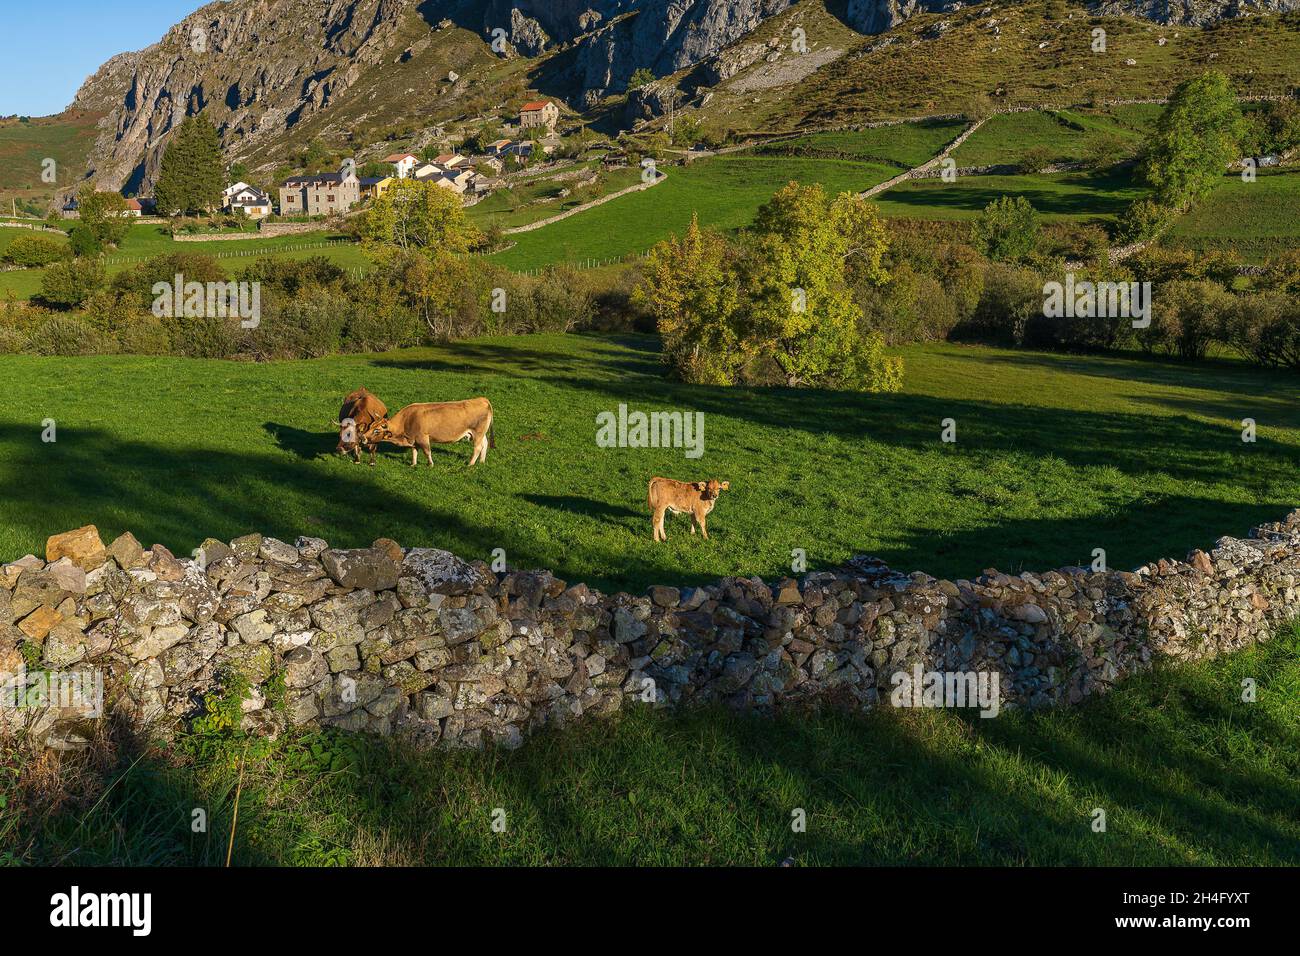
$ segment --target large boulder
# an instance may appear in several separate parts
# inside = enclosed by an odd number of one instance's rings
[[[89,571],[103,564],[107,557],[107,552],[95,525],[87,525],[75,530],[51,536],[47,539],[46,550],[46,561],[54,562],[64,557],[68,557],[83,570]]]
[[[329,576],[341,587],[374,590],[392,589],[396,587],[400,570],[398,564],[387,554],[376,548],[357,549],[329,549],[321,553],[320,558]]]

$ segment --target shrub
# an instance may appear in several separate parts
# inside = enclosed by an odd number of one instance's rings
[[[591,323],[594,312],[594,302],[586,280],[578,271],[568,267],[557,266],[545,269],[534,282],[531,289],[532,311],[531,326],[525,331],[536,332],[568,332]]]
[[[4,261],[14,265],[30,268],[45,266],[68,257],[70,253],[69,247],[66,243],[38,234],[19,236],[13,239],[4,254]]]
[[[259,358],[282,359],[323,357],[340,351],[344,331],[353,317],[354,306],[351,301],[322,289],[313,289],[270,310],[265,309],[259,326],[248,335],[249,351]]]
[[[1055,158],[1053,151],[1045,145],[1035,145],[1026,151],[1017,165],[1018,171],[1023,174],[1029,174],[1040,173],[1052,164]]]
[[[1233,296],[1217,284],[1203,280],[1177,280],[1154,287],[1151,325],[1137,339],[1145,351],[1157,351],[1195,362],[1204,358],[1211,343],[1221,336],[1235,305]]]
[[[1141,242],[1155,237],[1173,220],[1174,212],[1150,199],[1139,199],[1130,204],[1119,224],[1118,237],[1121,242],[1128,243]]]
[[[115,340],[118,351],[125,354],[140,355],[166,355],[171,353],[172,349],[171,337],[164,322],[150,315],[134,317],[116,331]]]
[[[72,356],[98,354],[106,350],[106,342],[99,332],[87,323],[73,316],[61,314],[51,316],[33,329],[27,337],[27,352],[42,355]]]
[[[133,294],[140,308],[149,310],[156,296],[153,288],[160,283],[166,283],[169,289],[175,284],[177,274],[181,276],[184,282],[208,282],[225,281],[226,275],[218,260],[206,254],[193,252],[178,252],[152,257],[113,277],[112,286],[117,292]]]
[[[103,243],[92,229],[82,224],[73,227],[69,235],[71,252],[75,256],[79,258],[88,258],[100,255],[103,251]]]
[[[972,227],[972,238],[975,246],[991,260],[1001,262],[1015,262],[1026,258],[1034,249],[1037,243],[1039,227],[1037,214],[1030,203],[1021,196],[1002,196],[988,205]]]
[[[43,276],[39,297],[43,302],[53,306],[68,309],[79,307],[91,293],[104,286],[105,278],[104,267],[98,259],[77,259],[57,262],[50,266]]]
[[[0,327],[0,355],[7,354],[16,354],[25,351],[27,347],[27,338],[19,329],[7,327]]]
[[[1252,362],[1267,367],[1282,367],[1300,371],[1300,300],[1275,291],[1238,296],[1226,316],[1224,337],[1235,349]]]
[[[992,263],[985,272],[981,296],[969,320],[954,328],[954,338],[969,338],[1006,344],[1021,344],[1030,319],[1043,313],[1043,282],[1038,274],[1023,267],[1002,263]]]

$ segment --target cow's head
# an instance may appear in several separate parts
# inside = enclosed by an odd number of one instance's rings
[[[374,421],[360,438],[368,444],[374,444],[383,441],[394,441],[394,435],[390,421],[386,415]]]
[[[729,490],[729,481],[720,482],[715,479],[711,479],[706,482],[703,481],[694,483],[695,488],[701,493],[702,500],[710,500],[718,497],[721,491],[725,490]]]
[[[339,441],[336,451],[341,454],[347,454],[357,447],[359,440],[359,430],[354,418],[345,418],[340,421],[333,423],[339,427]]]

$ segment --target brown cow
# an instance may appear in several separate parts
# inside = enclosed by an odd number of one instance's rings
[[[382,418],[373,424],[362,440],[370,442],[383,441],[412,449],[412,467],[418,463],[418,449],[423,449],[432,467],[431,443],[452,443],[468,438],[474,449],[469,465],[486,460],[487,449],[496,447],[492,436],[493,410],[488,399],[481,397],[455,402],[410,404],[390,418]]]
[[[691,534],[695,534],[695,525],[698,524],[701,534],[707,540],[706,518],[712,510],[721,491],[729,489],[729,481],[720,482],[716,479],[694,482],[684,482],[656,476],[650,480],[648,491],[648,503],[651,510],[654,541],[667,541],[664,525],[666,512],[692,514]]]
[[[377,448],[376,443],[366,443],[361,437],[376,422],[384,418],[388,411],[384,403],[362,386],[344,399],[337,422],[333,423],[339,427],[339,441],[336,451],[342,455],[354,454],[356,463],[361,462],[361,451],[363,444],[369,450],[371,458],[370,464],[374,466]]]

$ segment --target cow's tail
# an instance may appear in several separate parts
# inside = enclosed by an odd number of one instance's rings
[[[488,445],[489,449],[495,449],[494,424],[494,412],[489,402],[489,415],[487,435],[488,439]]]

